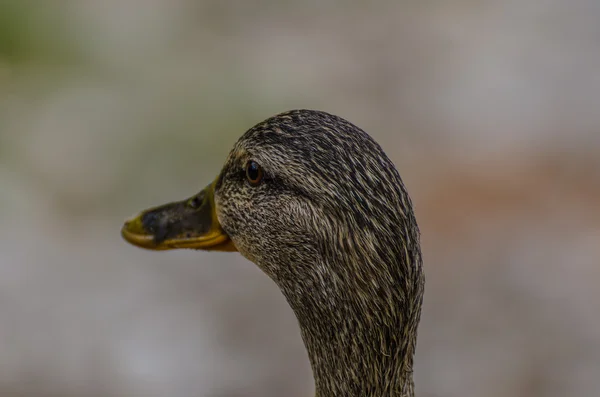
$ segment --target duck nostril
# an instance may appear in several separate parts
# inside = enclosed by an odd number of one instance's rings
[[[193,198],[189,201],[189,206],[194,209],[195,209],[199,208],[202,203],[203,199],[203,194],[200,195]]]

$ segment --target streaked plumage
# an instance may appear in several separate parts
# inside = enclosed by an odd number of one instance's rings
[[[409,196],[395,167],[380,147],[368,134],[342,118],[320,111],[294,110],[270,118],[247,131],[235,145],[216,181],[198,195],[188,200],[145,211],[124,226],[123,234],[127,240],[137,245],[153,249],[188,248],[236,250],[260,267],[280,288],[297,317],[313,370],[317,397],[350,396],[414,396],[412,370],[424,285],[418,228]],[[249,162],[261,166],[259,184],[249,183],[247,169]]]

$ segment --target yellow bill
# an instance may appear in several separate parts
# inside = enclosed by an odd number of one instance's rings
[[[124,239],[134,245],[145,249],[158,250],[181,249],[185,248],[215,251],[237,251],[232,241],[221,227],[216,215],[214,199],[214,182],[198,194],[186,200],[167,204],[146,210],[125,222],[121,232]]]

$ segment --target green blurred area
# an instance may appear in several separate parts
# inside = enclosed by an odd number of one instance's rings
[[[38,2],[26,0],[3,0],[0,4],[0,59],[8,66],[14,68],[30,66],[53,65],[63,65],[77,62],[83,57],[65,13],[65,8],[61,6],[61,2]]]
[[[224,159],[230,146],[241,132],[260,119],[253,113],[259,109],[244,86],[235,84],[240,78],[238,69],[227,67],[212,71],[211,75],[193,76],[171,86],[168,82],[157,82],[143,63],[131,64],[123,71],[121,59],[111,59],[111,54],[95,53],[94,46],[110,35],[107,31],[85,31],[80,22],[73,24],[72,10],[67,2],[46,3],[11,0],[0,2],[0,156],[3,166],[18,174],[24,184],[31,184],[54,202],[55,208],[70,215],[98,213],[110,214],[127,202],[127,197],[139,195],[141,191],[168,191],[174,188],[174,196],[180,193],[176,187],[187,184],[192,188],[184,194],[191,194],[213,178],[219,170],[215,165]],[[35,150],[42,150],[43,161],[72,162],[58,167],[68,169],[69,173],[49,172],[45,162],[37,163]],[[110,181],[97,190],[92,182],[105,166],[111,169]],[[94,160],[94,164],[81,164],[87,150]],[[91,189],[78,190],[70,186],[86,183]],[[169,196],[155,193],[157,200],[164,200]],[[121,106],[112,106],[111,100],[122,101]],[[5,200],[4,211],[12,209]],[[43,148],[33,149],[40,140]],[[81,167],[79,172],[73,172],[74,167]]]

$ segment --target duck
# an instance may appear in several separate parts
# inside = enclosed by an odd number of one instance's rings
[[[376,141],[364,131],[345,119],[323,111],[299,109],[275,115],[247,130],[234,145],[217,177],[202,190],[189,198],[144,210],[125,222],[121,230],[122,237],[134,246],[151,250],[194,249],[209,251],[237,252],[259,267],[279,288],[296,316],[314,377],[316,397],[414,397],[413,364],[425,284],[420,243],[420,233],[411,199],[396,167]]]

